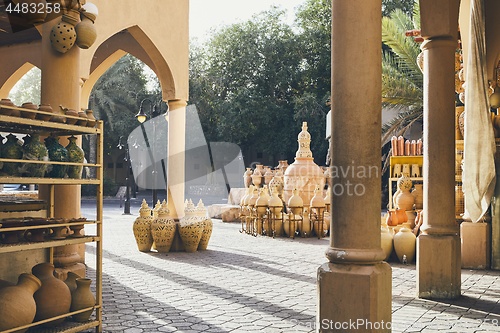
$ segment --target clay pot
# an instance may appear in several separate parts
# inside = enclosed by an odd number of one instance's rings
[[[37,113],[36,115],[36,119],[42,120],[44,121],[48,121],[53,117],[52,112],[53,114],[53,110],[52,107],[48,104],[40,104],[38,108],[38,111],[41,111],[46,112],[51,114],[45,114]]]
[[[93,114],[93,110],[89,109],[87,109],[85,110],[88,121],[87,122],[87,127],[95,127],[97,121]]]
[[[23,160],[46,161],[49,159],[47,147],[40,141],[40,135],[37,133],[33,133],[30,140],[23,145]],[[32,177],[44,177],[48,165],[44,164],[24,163],[22,167],[22,172],[25,176]]]
[[[36,311],[37,311],[36,304],[33,294],[41,287],[41,281],[32,274],[24,273],[19,276],[17,286],[10,286],[0,289],[0,331],[7,330],[32,323],[35,317]],[[27,329],[14,331],[16,333],[22,333],[27,331]]]
[[[415,209],[423,209],[423,184],[415,184],[414,187],[413,191],[410,193],[413,195],[414,199]]]
[[[394,248],[397,256],[401,263],[404,261],[402,256],[406,256],[406,262],[409,263],[413,262],[415,255],[416,247],[415,249],[416,243],[416,237],[411,230],[407,225],[403,224],[397,233],[393,236]]]
[[[207,209],[205,207],[203,203],[200,198],[200,200],[196,208],[197,215],[198,215],[203,225],[203,232],[198,246],[198,250],[206,250],[213,230],[213,223],[211,219],[208,215]]]
[[[299,194],[298,188],[293,190],[293,194],[289,199],[287,205],[290,209],[294,215],[302,215],[302,211],[304,206],[304,202],[302,198]]]
[[[157,251],[163,253],[169,252],[173,242],[175,234],[176,229],[176,225],[174,220],[169,216],[169,212],[166,201],[164,200],[161,205],[160,209],[158,211],[158,217],[152,220],[151,231],[153,239],[155,243]]]
[[[25,111],[20,111],[21,115],[21,117],[31,119],[35,119],[37,115],[35,112]],[[21,105],[22,108],[30,110],[36,110],[38,109],[37,105],[34,104],[30,102],[26,102]]]
[[[78,115],[80,119],[78,120],[77,121],[76,125],[83,126],[87,126],[88,120],[87,115],[85,111],[80,111],[79,110]]]
[[[151,232],[151,225],[153,218],[151,214],[151,210],[148,205],[145,199],[143,199],[141,206],[139,210],[139,215],[134,222],[133,227],[133,231],[134,235],[139,251],[144,252],[149,252],[153,243],[153,238]]]
[[[401,176],[397,182],[399,194],[396,196],[394,201],[396,208],[398,208],[406,211],[413,210],[413,207],[415,199],[411,193],[409,192],[412,187],[412,182],[410,178],[405,176]]]
[[[385,256],[384,260],[387,261],[389,258],[393,250],[393,236],[389,229],[385,226],[381,226],[381,247],[385,254]]]
[[[45,139],[45,145],[47,149],[49,158],[50,161],[65,162],[69,161],[68,150],[58,142],[59,138],[50,136]],[[47,177],[54,178],[64,178],[66,174],[68,169],[68,165],[59,164],[51,165],[46,175]]]
[[[81,310],[87,308],[92,307],[92,309],[87,311],[72,315],[72,319],[77,322],[83,322],[87,321],[90,317],[93,311],[93,307],[95,306],[95,298],[90,288],[92,280],[88,278],[77,278],[76,283],[77,287],[71,294],[71,305],[70,310],[71,312]]]
[[[296,153],[295,160],[291,165],[287,167],[284,176],[284,199],[286,203],[293,194],[293,189],[298,189],[301,197],[307,206],[314,194],[314,191],[317,187],[323,189],[325,185],[325,179],[323,170],[315,163],[311,150],[310,151],[311,136],[307,129],[307,122],[303,122],[301,131],[298,136],[298,149]]]
[[[22,147],[19,143],[18,139],[14,134],[10,134],[6,136],[7,140],[5,144],[3,145],[1,153],[1,158],[14,159],[22,159],[23,155],[23,151]],[[20,163],[8,162],[3,163],[2,173],[8,176],[16,176],[20,175],[19,166],[20,168]]]
[[[270,167],[266,167],[265,169],[264,178],[264,182],[267,186],[270,182],[272,178],[273,179],[274,176],[273,172]]]
[[[2,289],[6,287],[15,286],[15,284],[10,282],[9,281],[0,279],[0,289]]]
[[[50,39],[52,47],[57,51],[61,53],[65,53],[72,48],[75,43],[76,39],[76,34],[75,30],[74,25],[64,21],[62,21],[53,27],[50,35]]]
[[[201,223],[200,216],[198,216],[196,208],[190,199],[188,202],[186,199],[184,210],[185,215],[180,219],[179,224],[179,234],[184,245],[186,252],[194,252],[197,250],[203,231],[203,224]]]
[[[8,106],[15,107],[15,105],[11,100],[7,98],[4,98],[0,100],[0,106]],[[13,111],[17,111],[18,110],[13,110],[8,108],[0,107],[0,114],[6,115],[8,116],[12,115]]]
[[[268,184],[269,192],[272,196],[275,192],[278,196],[282,196],[284,187],[283,178],[278,176],[274,176]]]
[[[72,117],[79,117],[79,115],[77,111],[72,109],[68,109],[66,108],[64,109],[65,115],[69,116],[71,117],[66,117],[66,123],[70,125],[76,125],[79,120],[80,119],[74,118],[69,118]]]
[[[252,181],[251,174],[252,176],[252,169],[250,168],[246,168],[246,170],[243,176],[243,180],[245,188],[247,188],[251,185]]]
[[[61,280],[54,277],[54,265],[50,263],[42,263],[32,267],[32,274],[39,278],[42,283],[41,288],[33,295],[36,302],[36,312],[35,321],[42,320],[62,315],[69,312],[71,304],[71,294],[67,285]],[[56,326],[63,322],[64,318],[49,322],[43,325],[50,327]]]
[[[93,45],[96,39],[97,35],[96,29],[93,21],[83,14],[81,17],[81,22],[76,25],[75,29],[77,37],[76,42],[77,46],[83,49],[87,49]]]
[[[65,281],[64,282],[68,287],[71,293],[72,293],[76,290],[77,286],[76,280],[80,278],[82,278],[77,274],[71,271],[67,273],[67,277]]]
[[[72,136],[68,138],[69,144],[65,147],[68,153],[68,162],[83,163],[84,161],[84,153],[82,149],[76,144],[76,136]],[[80,179],[82,176],[83,165],[70,165],[67,170],[67,174],[69,178]]]

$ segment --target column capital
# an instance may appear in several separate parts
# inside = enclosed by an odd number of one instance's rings
[[[329,261],[333,263],[339,263],[368,264],[372,264],[380,262],[384,260],[385,256],[384,252],[381,248],[363,249],[353,249],[329,247],[325,254]]]
[[[420,47],[420,49],[423,51],[438,48],[450,48],[454,49],[458,48],[458,40],[451,37],[437,37],[435,38],[425,38]]]
[[[169,112],[173,111],[177,109],[185,108],[187,106],[187,102],[185,100],[179,99],[176,99],[172,100],[168,100]]]

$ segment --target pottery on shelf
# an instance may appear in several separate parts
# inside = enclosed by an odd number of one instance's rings
[[[76,125],[83,126],[87,126],[88,120],[87,115],[85,111],[82,110],[78,112],[78,117],[81,118],[77,120]]]
[[[95,298],[90,288],[92,280],[88,278],[76,278],[76,288],[71,294],[71,302],[70,311],[72,312],[85,309],[90,307],[93,309],[76,314],[72,315],[72,320],[78,322],[86,322],[90,317],[93,311],[95,304]]]
[[[399,193],[395,198],[394,203],[396,208],[401,209],[405,211],[413,210],[413,207],[415,199],[413,195],[411,194],[410,190],[412,187],[412,180],[408,177],[403,175],[398,179],[397,184]]]
[[[166,200],[164,200],[161,205],[158,211],[158,218],[153,219],[151,229],[152,236],[156,246],[157,251],[161,253],[169,252],[173,242],[175,234],[176,229],[176,225],[174,220],[169,216],[169,209],[168,211]]]
[[[84,163],[84,152],[76,143],[77,138],[74,136],[68,137],[69,144],[65,147],[68,153],[68,161],[76,163]],[[83,165],[70,165],[67,170],[67,174],[69,178],[80,179],[82,176]]]
[[[57,137],[50,136],[45,139],[45,145],[48,151],[48,156],[50,161],[63,162],[68,162],[69,158],[67,149],[58,142],[59,138]],[[66,175],[68,169],[68,165],[64,164],[53,164],[48,167],[48,170],[46,176],[52,178],[64,178]]]
[[[36,303],[36,312],[35,321],[43,320],[62,315],[69,312],[71,304],[71,294],[69,288],[65,283],[54,276],[54,265],[50,263],[40,263],[32,268],[32,273],[42,282],[42,286],[34,295]],[[50,327],[56,326],[63,322],[64,318],[49,322],[43,325],[45,326]]]
[[[2,153],[1,157],[9,159],[18,159],[18,160],[22,159],[23,154],[23,150],[17,137],[12,134],[6,136],[7,140],[5,144],[3,145],[2,149]],[[4,162],[3,164],[2,173],[8,176],[16,176],[20,175],[19,166],[20,168],[20,163],[16,162]]]
[[[76,290],[77,286],[76,280],[82,277],[75,273],[70,271],[70,272],[67,273],[67,277],[64,281],[64,282],[68,287],[71,293],[75,290]]]
[[[11,107],[15,107],[15,105],[10,99],[6,98],[2,98],[0,101],[0,114],[9,116],[12,115],[13,111],[17,111],[18,110],[13,110],[9,108],[1,107],[4,106]]]
[[[139,251],[144,252],[150,252],[153,242],[153,238],[151,232],[151,224],[153,220],[153,216],[151,214],[151,210],[147,203],[145,199],[143,199],[141,206],[139,210],[139,216],[135,220],[133,224],[133,231],[134,235]]]
[[[32,133],[31,138],[28,142],[23,145],[23,160],[48,161],[48,151],[46,147],[40,140],[40,135],[37,133]],[[47,164],[24,163],[21,168],[22,174],[29,177],[44,177],[47,168]]]
[[[87,127],[95,127],[97,121],[93,113],[93,110],[89,109],[86,109],[85,112],[88,120],[87,123]]]
[[[49,121],[53,116],[53,110],[50,104],[40,104],[38,108],[38,111],[46,112],[50,114],[46,114],[38,113],[36,115],[36,119],[42,120],[45,121]]]
[[[13,286],[8,286],[0,289],[0,331],[8,330],[17,327],[29,324],[33,322],[37,310],[35,300],[33,296],[36,291],[41,287],[41,281],[32,274],[24,273],[19,276],[17,285]],[[27,331],[27,329],[14,331],[17,333],[22,333]]]

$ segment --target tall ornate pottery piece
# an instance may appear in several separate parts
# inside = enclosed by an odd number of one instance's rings
[[[287,202],[292,195],[292,192],[295,188],[299,190],[300,195],[306,205],[309,205],[314,193],[315,188],[323,189],[325,185],[325,178],[322,170],[314,161],[312,153],[310,149],[311,137],[310,133],[307,130],[307,122],[303,122],[302,129],[298,136],[298,149],[296,153],[295,160],[292,164],[287,167],[284,176],[284,201]]]
[[[82,149],[76,144],[76,137],[74,136],[68,137],[69,143],[66,147],[68,155],[69,162],[82,163],[84,162],[84,153]],[[73,178],[77,179],[81,178],[83,166],[78,166],[72,165],[68,167],[67,173],[69,178]]]
[[[41,281],[32,274],[24,273],[19,276],[17,285],[5,287],[0,290],[0,331],[7,330],[32,323],[35,317],[36,311],[36,304],[33,295],[41,286]],[[16,330],[15,333],[22,333],[26,331],[26,329],[22,330]]]
[[[152,221],[151,230],[152,236],[156,246],[157,251],[161,253],[169,252],[173,242],[176,229],[176,225],[174,220],[169,216],[169,209],[168,211],[166,200],[164,200],[161,205],[160,209],[158,211],[158,217]]]
[[[50,263],[42,263],[32,267],[32,273],[42,282],[42,286],[34,295],[36,303],[36,312],[35,321],[42,320],[62,315],[69,312],[71,304],[71,294],[69,288],[65,283],[54,276],[54,265]],[[58,325],[64,321],[64,318],[46,323],[44,326],[54,326]]]
[[[198,246],[198,250],[206,250],[212,233],[213,227],[213,223],[211,219],[208,215],[207,209],[205,207],[203,203],[200,198],[200,200],[196,208],[197,213],[203,224],[203,232]]]
[[[139,210],[139,215],[134,222],[133,227],[133,231],[139,251],[144,252],[150,252],[153,242],[153,238],[151,232],[151,226],[153,219],[151,214],[151,210],[148,205],[145,199],[143,199],[141,206]]]
[[[5,144],[3,145],[2,149],[2,153],[1,157],[11,159],[22,159],[23,151],[18,139],[15,135],[11,134],[6,136],[7,140]],[[8,176],[19,176],[19,163],[5,162],[3,164],[2,173]]]
[[[48,161],[48,151],[46,147],[40,140],[40,135],[36,133],[32,133],[30,141],[23,145],[23,160]],[[41,164],[25,163],[22,167],[22,171],[26,176],[33,177],[44,177],[46,171],[47,165],[45,164]]]
[[[196,208],[192,202],[193,201],[187,201],[185,207],[185,216],[179,220],[179,234],[185,247],[186,252],[195,252],[197,249],[203,233],[203,228],[204,224],[197,213]]]
[[[64,162],[68,162],[68,153],[66,148],[60,144],[57,137],[48,136],[50,137],[45,138],[45,144],[47,148],[48,152],[49,160],[51,161]],[[55,164],[50,166],[46,176],[52,178],[64,178],[67,172],[68,166],[60,164]]]

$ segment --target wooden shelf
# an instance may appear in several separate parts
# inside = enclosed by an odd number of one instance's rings
[[[60,185],[64,185],[64,184],[68,185],[89,184],[99,184],[101,180],[87,178],[83,179],[61,178],[49,178],[27,177],[0,177],[0,184],[41,184]]]
[[[53,247],[69,245],[79,244],[83,243],[101,241],[101,237],[95,236],[91,236],[87,235],[82,237],[69,237],[65,239],[61,240],[46,240],[42,242],[23,242],[11,244],[0,244],[0,253],[10,253],[15,252],[26,251],[36,249],[50,248]]]

